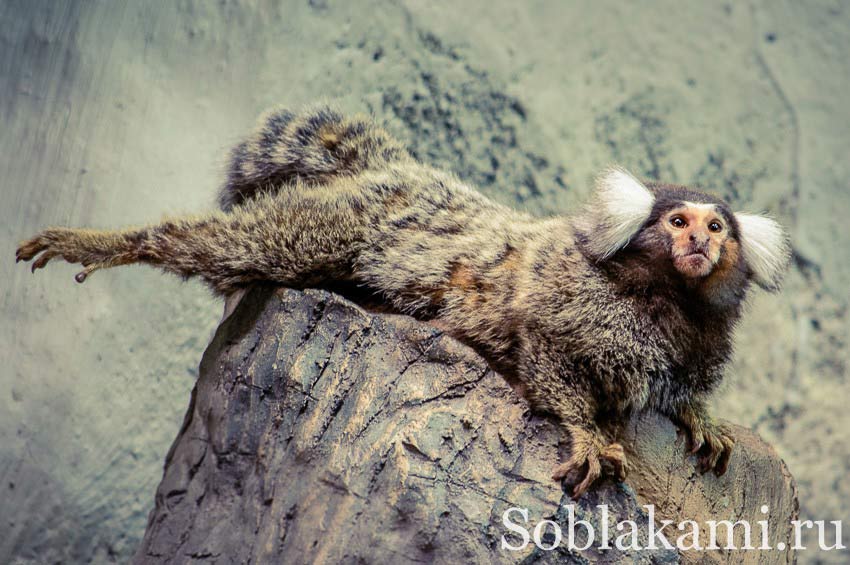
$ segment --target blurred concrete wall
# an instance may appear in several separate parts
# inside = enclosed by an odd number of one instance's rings
[[[481,0],[381,2],[194,0],[168,2],[7,0],[0,5],[0,248],[7,258],[0,262],[0,561],[124,562],[141,536],[166,451],[179,426],[200,357],[221,308],[198,283],[184,283],[140,267],[98,272],[83,286],[72,283],[73,267],[57,264],[34,276],[11,259],[17,241],[48,225],[112,227],[158,221],[161,216],[211,208],[226,148],[252,125],[258,112],[274,104],[297,106],[322,98],[378,115],[425,160],[451,168],[497,199],[541,213],[570,209],[586,193],[595,170],[614,160],[644,176],[703,185],[745,209],[770,209],[792,228],[796,265],[782,296],[756,296],[750,317],[739,330],[739,354],[717,403],[718,413],[754,427],[777,446],[799,481],[804,517],[849,520],[847,473],[850,463],[846,340],[848,333],[848,189],[850,6],[842,2],[650,3]],[[814,562],[815,552],[802,552],[801,562]],[[819,556],[843,564],[847,555]]]

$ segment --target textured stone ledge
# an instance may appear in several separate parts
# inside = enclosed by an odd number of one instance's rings
[[[404,317],[369,313],[337,295],[322,291],[258,288],[249,292],[230,317],[223,322],[202,359],[200,375],[182,428],[167,457],[165,472],[136,562],[182,562],[483,563],[536,562],[669,563],[792,563],[790,551],[684,554],[663,550],[628,554],[592,549],[576,554],[535,550],[513,553],[501,550],[502,512],[513,506],[528,508],[532,526],[544,517],[564,522],[569,499],[548,476],[560,457],[557,425],[530,413],[527,404],[471,350],[428,325]],[[686,457],[674,426],[665,419],[647,414],[627,425],[625,444],[630,452],[631,472],[627,485],[604,483],[576,503],[577,516],[599,526],[595,505],[607,502],[612,520],[647,521],[641,504],[656,504],[658,520],[771,520],[771,546],[782,540],[790,546],[788,521],[797,515],[794,481],[773,449],[747,429],[737,428],[738,445],[726,476],[699,475]],[[759,511],[764,503],[770,507],[769,517]]]

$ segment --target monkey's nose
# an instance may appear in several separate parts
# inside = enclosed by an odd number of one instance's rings
[[[701,243],[708,240],[708,237],[703,234],[698,234],[695,232],[691,232],[689,235],[689,240],[692,242],[699,242]]]

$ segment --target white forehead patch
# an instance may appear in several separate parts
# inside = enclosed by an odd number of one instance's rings
[[[709,203],[696,203],[688,201],[683,201],[683,205],[690,208],[695,208],[707,211],[712,211],[716,210],[716,205]]]

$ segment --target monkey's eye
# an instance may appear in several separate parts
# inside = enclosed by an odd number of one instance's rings
[[[687,226],[687,221],[686,223],[685,219],[680,216],[674,216],[669,220],[670,224],[677,228],[683,228]]]
[[[723,230],[723,225],[716,221],[713,221],[709,223],[708,228],[711,232],[717,233]]]

